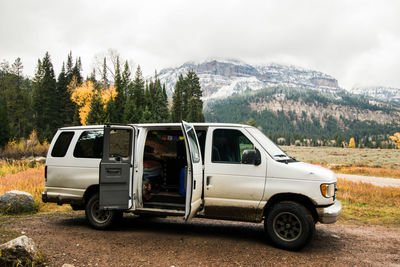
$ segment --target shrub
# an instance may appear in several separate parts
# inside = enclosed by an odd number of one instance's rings
[[[39,141],[35,130],[34,129],[27,140],[23,139],[19,141],[13,140],[8,143],[5,148],[0,150],[0,158],[11,160],[16,160],[29,157],[36,157],[41,156],[45,157],[47,153],[49,146],[49,142],[45,141],[41,144]]]

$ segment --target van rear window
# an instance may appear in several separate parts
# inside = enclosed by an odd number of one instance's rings
[[[103,145],[103,131],[101,130],[93,130],[91,131],[84,131],[79,138],[73,153],[74,157],[79,158],[100,158],[102,157]]]
[[[67,151],[71,141],[74,135],[74,132],[62,132],[58,137],[58,138],[55,143],[51,153],[52,158],[53,157],[64,157]]]

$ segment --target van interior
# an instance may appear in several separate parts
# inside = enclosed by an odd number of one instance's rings
[[[181,130],[150,130],[147,134],[145,145],[143,160],[142,200],[144,208],[155,208],[177,210],[185,210],[186,186],[186,175],[187,161],[185,141]],[[199,142],[204,144],[199,146],[204,148],[205,136],[205,131],[196,132],[199,138]]]

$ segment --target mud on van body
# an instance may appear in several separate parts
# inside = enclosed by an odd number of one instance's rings
[[[287,249],[299,249],[308,243],[312,236],[317,222],[334,223],[341,214],[341,204],[336,199],[336,177],[334,173],[321,167],[297,161],[287,155],[260,131],[253,127],[239,124],[201,123],[190,124],[183,122],[164,124],[110,125],[67,127],[59,129],[51,143],[47,157],[45,171],[45,191],[42,195],[43,202],[54,202],[60,204],[70,204],[75,209],[83,209],[90,224],[97,229],[104,229],[120,218],[123,212],[131,212],[138,215],[149,214],[156,216],[182,216],[186,221],[195,216],[208,218],[260,222],[264,221],[266,235],[276,246]]]

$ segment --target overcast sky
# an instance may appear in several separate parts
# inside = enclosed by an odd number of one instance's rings
[[[85,75],[91,72],[95,55],[103,54],[110,48],[118,51],[122,58],[141,65],[145,75],[153,74],[155,69],[178,66],[189,60],[200,60],[212,57],[239,59],[249,63],[280,63],[296,65],[324,72],[337,78],[341,87],[350,88],[355,85],[370,86],[382,85],[400,88],[400,1],[336,1],[298,1],[255,1],[251,0],[237,1],[202,0],[194,1],[131,1],[92,1],[74,0],[62,1],[0,0],[0,61],[6,60],[11,63],[18,57],[22,59],[25,74],[32,76],[39,59],[49,50],[57,75],[70,50],[74,57],[81,56]]]

